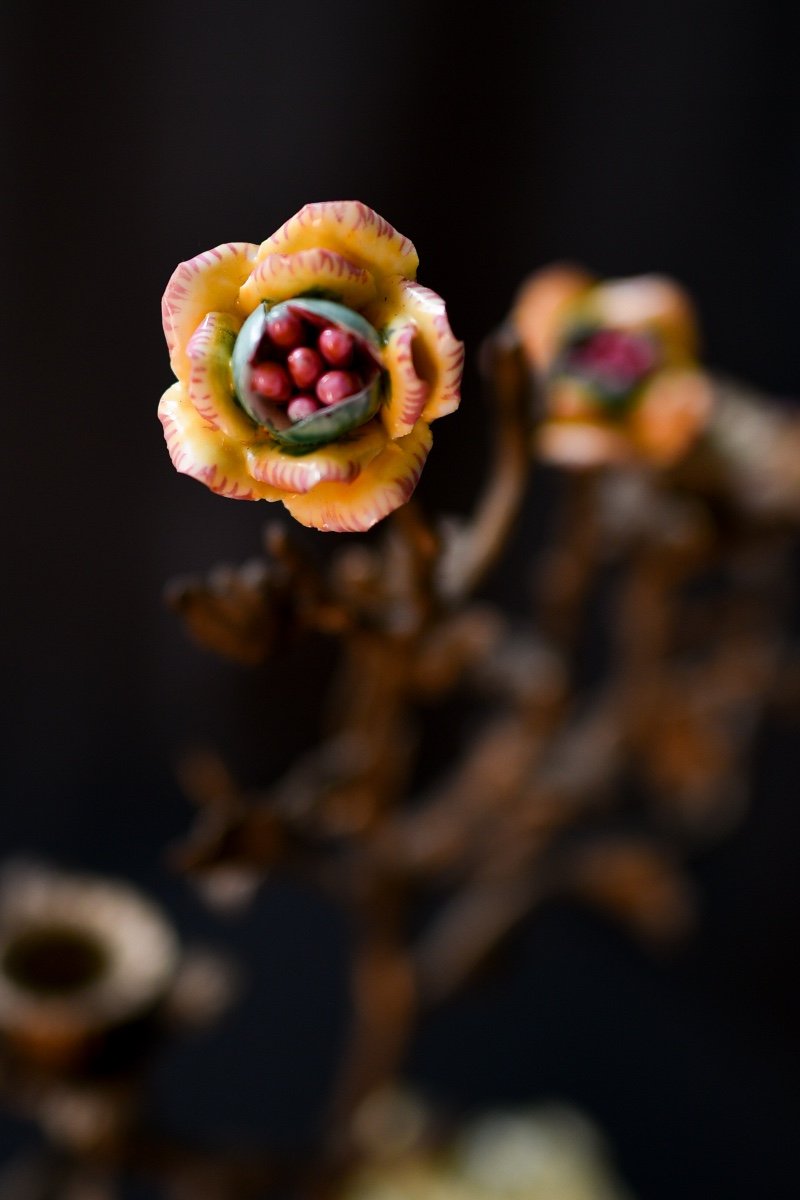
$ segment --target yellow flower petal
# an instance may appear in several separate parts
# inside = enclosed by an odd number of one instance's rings
[[[535,436],[535,450],[544,460],[566,468],[580,469],[628,461],[634,456],[630,439],[619,429],[602,422],[553,420],[544,422]]]
[[[414,345],[417,339],[418,329],[415,322],[407,322],[390,330],[384,352],[384,366],[390,377],[389,401],[384,410],[383,416],[389,434],[394,438],[409,433],[420,417],[431,392],[431,385],[418,375],[414,359]]]
[[[660,371],[647,386],[630,418],[630,430],[633,441],[650,460],[660,466],[669,466],[685,453],[708,423],[713,403],[713,390],[710,379],[700,370],[686,370]]]
[[[292,298],[316,288],[335,294],[337,300],[357,309],[375,298],[376,283],[369,272],[332,250],[316,248],[291,254],[269,254],[258,263],[240,291],[240,304],[244,313],[251,313],[263,299],[275,303]]]
[[[564,330],[565,319],[576,302],[589,291],[593,283],[592,277],[579,268],[564,264],[558,264],[535,273],[522,286],[515,300],[510,318],[519,336],[527,358],[538,370],[546,370],[556,355]]]
[[[373,420],[341,441],[333,442],[302,455],[292,454],[273,443],[249,447],[247,451],[247,466],[250,473],[256,480],[266,483],[285,492],[303,494],[323,483],[352,483],[360,473],[386,446],[387,436],[379,420]]]
[[[418,259],[412,243],[365,205],[353,200],[307,205],[258,248],[248,243],[227,243],[178,266],[170,281],[161,306],[173,368],[180,381],[162,397],[159,412],[174,465],[223,495],[249,499],[281,499],[299,521],[322,530],[364,531],[408,500],[413,491],[431,444],[430,421],[456,409],[464,348],[451,333],[442,301],[436,294],[413,283]],[[369,321],[380,331],[390,395],[380,414],[354,432],[305,454],[294,454],[248,418],[238,405],[230,374],[231,355],[244,318],[263,300],[276,304],[315,290],[333,296]]]
[[[179,265],[171,276],[162,300],[162,317],[172,368],[177,377],[185,380],[188,376],[189,364],[185,351],[190,338],[201,321],[210,311],[236,313],[239,290],[253,268],[258,248],[253,244],[240,242],[221,245]]]
[[[429,423],[456,410],[460,401],[460,386],[464,357],[464,346],[451,332],[444,302],[435,292],[412,281],[401,279],[388,288],[381,302],[368,307],[363,314],[378,328],[386,327],[387,337],[385,364],[390,373],[391,387],[389,402],[383,409],[384,421],[391,436],[396,437],[408,433],[420,417]]]
[[[407,502],[413,493],[432,443],[431,432],[425,422],[419,422],[411,434],[397,441],[389,441],[381,453],[367,465],[352,484],[322,483],[307,494],[284,497],[284,506],[301,523],[324,531],[341,532],[363,532]]]
[[[708,423],[714,401],[713,387],[708,377],[700,370],[676,369],[659,371],[645,387],[632,410],[621,423],[607,421],[598,416],[592,419],[590,407],[581,401],[579,392],[574,392],[575,406],[570,409],[564,404],[549,407],[554,416],[542,425],[537,435],[537,450],[549,461],[576,468],[623,462],[636,458],[647,460],[658,467],[668,468],[687,452]],[[565,384],[564,399],[568,395]]]
[[[307,204],[261,245],[258,254],[259,262],[268,255],[294,253],[321,247],[338,252],[355,265],[387,275],[397,274],[414,279],[418,265],[418,258],[413,244],[370,208],[359,201],[336,201]]]
[[[693,306],[686,292],[670,279],[655,275],[645,275],[624,279],[608,281],[595,287],[587,299],[587,309],[602,324],[616,328],[637,329],[650,328],[656,331],[666,344],[667,349],[680,359],[691,358],[697,351],[697,325]]]
[[[225,313],[209,313],[190,339],[186,351],[191,367],[188,382],[188,395],[201,418],[230,437],[249,441],[254,435],[254,424],[239,406],[234,395],[231,373],[231,356],[234,344],[242,323],[239,317]]]
[[[254,481],[247,473],[242,447],[203,419],[191,403],[185,386],[179,382],[171,386],[161,398],[158,411],[171,459],[176,469],[193,477],[217,493],[230,498],[251,500],[260,499],[273,500],[279,498],[279,492],[265,484]]]
[[[554,380],[546,389],[546,407],[548,416],[554,420],[565,421],[587,420],[590,424],[603,419],[599,413],[596,396],[583,380],[574,377],[566,376]]]

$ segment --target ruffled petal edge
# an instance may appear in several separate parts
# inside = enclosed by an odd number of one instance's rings
[[[247,471],[242,447],[202,418],[191,403],[185,385],[179,382],[170,387],[161,398],[158,411],[171,460],[177,471],[188,475],[204,484],[215,493],[232,499],[255,500],[259,499],[274,500],[280,498],[280,493],[275,489],[252,479]]]
[[[384,420],[391,436],[396,437],[409,433],[419,418],[429,423],[458,409],[460,401],[460,388],[464,359],[464,345],[452,334],[443,298],[430,289],[409,280],[402,279],[397,281],[379,305],[365,311],[365,316],[379,327],[384,326],[386,331],[385,363],[391,379],[390,398],[384,409]]]
[[[188,343],[186,353],[191,366],[187,386],[189,398],[201,418],[228,436],[241,441],[251,440],[255,432],[253,423],[238,405],[234,396],[231,374],[231,356],[234,344],[242,323],[239,317],[225,313],[209,313],[195,331]]]
[[[325,532],[352,533],[365,532],[409,500],[414,491],[432,443],[430,428],[421,420],[409,435],[395,441],[388,441],[383,450],[361,472],[354,482],[347,484],[332,482],[322,483],[306,494],[284,497],[284,506],[301,523]]]
[[[236,312],[240,288],[251,272],[258,250],[256,244],[237,242],[220,245],[178,265],[170,278],[161,303],[162,321],[173,371],[179,379],[187,379],[189,370],[186,348],[192,335],[208,312]]]
[[[290,453],[274,443],[248,447],[246,453],[247,469],[254,479],[287,493],[304,494],[324,483],[352,484],[364,468],[378,456],[386,446],[387,436],[379,420],[372,420],[349,436],[301,455]]]
[[[251,313],[262,300],[277,303],[319,289],[332,294],[340,301],[358,310],[376,296],[377,285],[371,273],[333,250],[316,247],[311,249],[285,254],[275,253],[267,255],[260,260],[242,287],[239,296],[242,312]]]
[[[360,201],[327,201],[307,204],[261,245],[258,254],[259,261],[271,254],[287,254],[321,247],[335,251],[356,265],[386,275],[396,274],[414,279],[418,265],[418,256],[412,243],[376,212]]]

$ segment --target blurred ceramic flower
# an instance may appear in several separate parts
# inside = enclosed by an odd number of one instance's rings
[[[631,1200],[618,1180],[598,1132],[582,1115],[570,1109],[553,1105],[529,1111],[488,1113],[465,1126],[453,1144],[434,1152],[420,1151],[365,1165],[344,1190],[343,1200]]]
[[[262,244],[230,243],[201,254],[176,268],[162,300],[163,324],[177,382],[164,394],[158,410],[174,465],[222,495],[239,499],[280,500],[302,524],[333,532],[364,531],[410,499],[431,446],[430,423],[457,409],[464,348],[451,332],[442,298],[415,282],[418,259],[413,244],[363,203],[347,201],[308,204]]]
[[[575,267],[555,266],[535,274],[521,289],[511,315],[528,359],[540,381],[544,399],[544,420],[538,431],[538,451],[549,460],[576,467],[638,458],[668,468],[688,451],[709,422],[713,397],[710,381],[696,364],[697,334],[694,313],[687,295],[671,280],[655,275],[599,282]]]
[[[58,873],[41,867],[19,864],[5,867],[0,878],[0,1032],[14,1055],[39,1067],[61,1072],[81,1069],[103,1052],[108,1037],[152,1015],[167,997],[178,966],[178,948],[174,933],[155,906],[130,888],[117,882]]]

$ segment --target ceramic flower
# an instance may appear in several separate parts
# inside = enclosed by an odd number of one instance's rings
[[[558,1105],[549,1105],[530,1110],[485,1113],[469,1122],[450,1143],[433,1149],[391,1154],[391,1145],[381,1158],[364,1163],[345,1184],[340,1194],[343,1200],[631,1200],[617,1176],[600,1133],[580,1112]]]
[[[511,316],[526,354],[541,383],[545,413],[538,434],[538,451],[546,458],[570,466],[587,466],[639,457],[663,468],[673,464],[690,448],[708,423],[714,397],[709,379],[696,365],[697,333],[693,309],[687,296],[672,280],[654,275],[599,282],[577,268],[556,265],[533,276],[522,288]]]
[[[224,496],[240,499],[280,500],[299,522],[325,531],[365,531],[410,499],[431,446],[431,422],[457,409],[464,347],[452,334],[442,298],[415,281],[418,259],[412,243],[363,203],[349,201],[308,204],[261,245],[228,242],[178,266],[162,300],[163,323],[176,381],[163,396],[158,410],[174,466]]]
[[[172,985],[178,967],[179,949],[173,929],[153,904],[128,886],[115,881],[58,872],[28,864],[8,864],[0,872],[0,1035],[18,1056],[41,1067],[69,1070],[85,1066],[89,1059],[102,1054],[106,1038],[155,1012]]]

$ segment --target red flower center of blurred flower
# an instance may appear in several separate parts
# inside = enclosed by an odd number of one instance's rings
[[[581,375],[600,392],[619,396],[634,389],[657,364],[658,352],[652,337],[645,333],[605,328],[579,335],[566,350],[562,358],[561,369]]]

